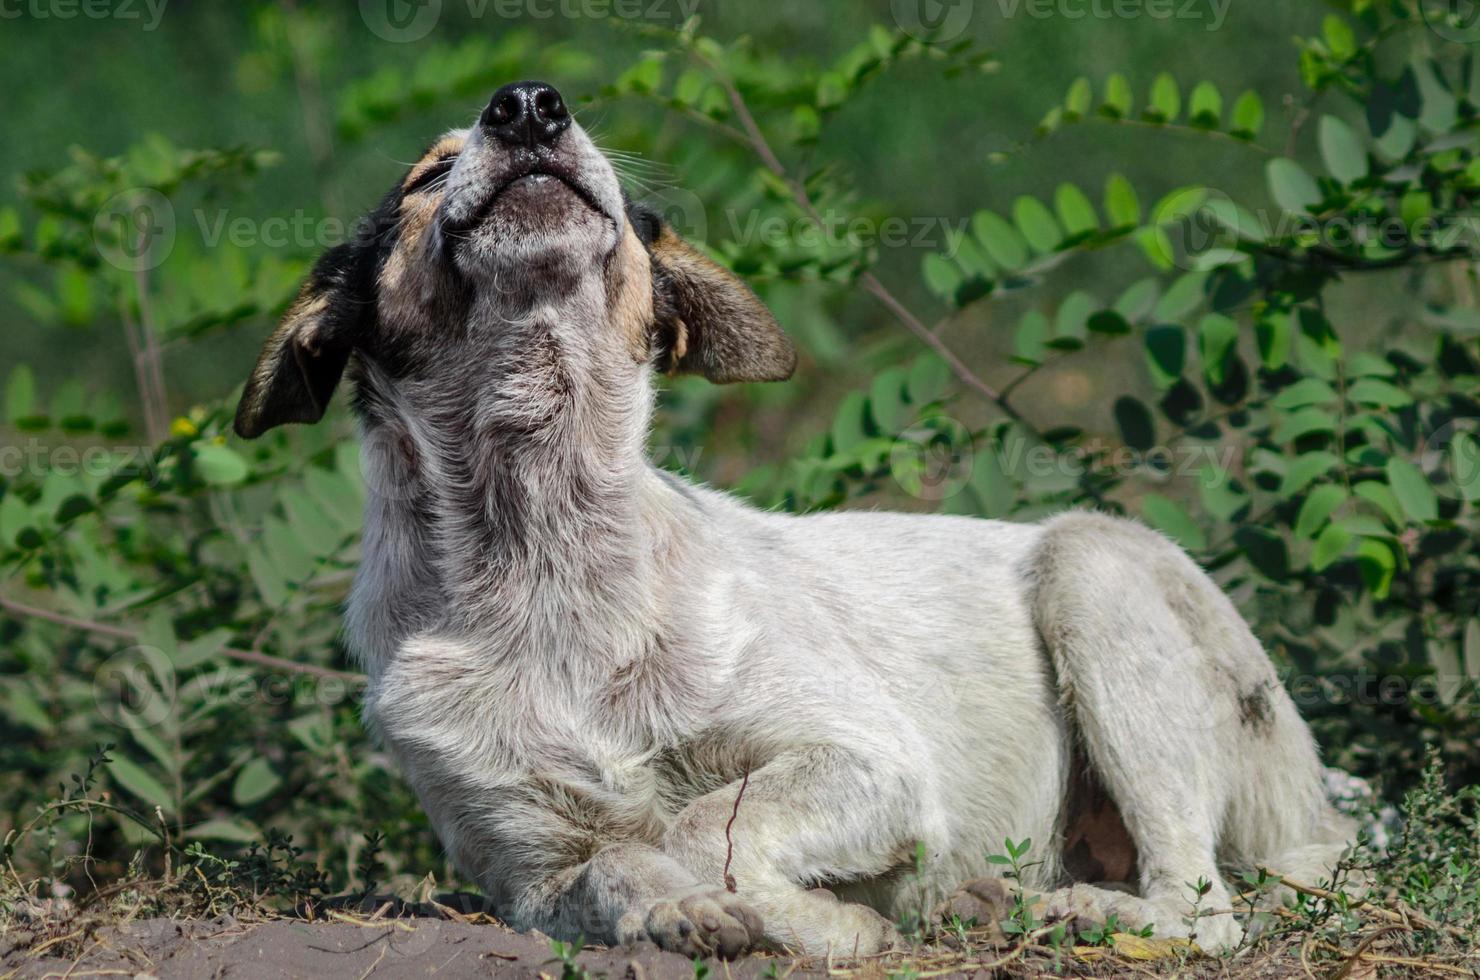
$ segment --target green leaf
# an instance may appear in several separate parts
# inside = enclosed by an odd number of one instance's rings
[[[1104,100],[1101,111],[1110,116],[1117,118],[1124,118],[1130,116],[1134,101],[1131,86],[1123,74],[1117,72],[1112,74],[1106,79]]]
[[[1235,532],[1235,541],[1244,552],[1253,567],[1266,577],[1278,583],[1289,578],[1289,562],[1288,549],[1285,540],[1274,532],[1261,527],[1246,526]]]
[[[1195,552],[1205,550],[1207,546],[1206,534],[1179,504],[1159,494],[1147,493],[1142,501],[1142,513],[1148,523],[1175,539],[1183,548]]]
[[[19,212],[13,207],[6,207],[0,208],[0,250],[11,250],[19,247],[23,242],[23,237]]]
[[[1333,484],[1322,484],[1311,489],[1300,509],[1294,531],[1297,538],[1308,539],[1314,536],[1326,523],[1330,517],[1347,499],[1347,493],[1343,487]]]
[[[1158,281],[1153,276],[1137,281],[1126,288],[1113,304],[1113,309],[1128,321],[1140,323],[1153,314],[1160,318],[1158,300],[1160,288]]]
[[[1361,378],[1351,384],[1348,390],[1348,399],[1358,404],[1386,408],[1400,408],[1413,404],[1414,399],[1411,395],[1391,383],[1375,378]]]
[[[1088,78],[1081,76],[1073,81],[1066,95],[1063,106],[1066,119],[1073,119],[1082,117],[1088,114],[1091,108],[1093,93],[1091,83]]]
[[[1185,333],[1180,327],[1164,325],[1153,327],[1146,332],[1144,341],[1153,378],[1159,386],[1166,387],[1180,377],[1185,366],[1187,344]]]
[[[1430,59],[1419,59],[1413,63],[1414,77],[1418,85],[1421,109],[1418,121],[1421,126],[1434,133],[1447,133],[1456,126],[1458,101],[1456,97],[1449,89],[1438,67]]]
[[[1055,317],[1053,335],[1055,339],[1071,338],[1081,342],[1086,338],[1089,318],[1098,305],[1098,301],[1090,294],[1082,290],[1075,290],[1066,297],[1060,305]]]
[[[925,255],[922,264],[922,274],[927,286],[934,294],[950,303],[954,303],[960,286],[965,280],[965,276],[956,265],[941,255],[934,253]]]
[[[1167,290],[1155,307],[1154,315],[1159,320],[1167,322],[1179,321],[1202,305],[1206,297],[1207,273],[1194,272],[1181,275]]]
[[[1105,211],[1113,227],[1131,227],[1139,224],[1141,217],[1141,207],[1137,194],[1128,179],[1119,173],[1113,173],[1108,177],[1105,192]]]
[[[233,450],[225,446],[209,442],[201,442],[193,445],[195,471],[204,482],[218,486],[226,486],[239,484],[245,481],[250,473],[247,462]]]
[[[1108,336],[1124,336],[1132,332],[1132,327],[1118,311],[1111,309],[1097,311],[1092,314],[1086,322],[1086,326],[1090,332]]]
[[[1241,510],[1248,506],[1250,499],[1247,493],[1234,483],[1225,467],[1212,462],[1199,469],[1198,484],[1204,509],[1219,521],[1229,521]]]
[[[1357,51],[1357,44],[1354,33],[1345,20],[1335,14],[1328,14],[1324,19],[1322,25],[1322,33],[1333,60],[1345,61],[1351,58]]]
[[[1404,511],[1413,521],[1420,523],[1438,520],[1438,503],[1436,494],[1426,477],[1418,467],[1402,458],[1394,457],[1389,459],[1386,468],[1387,480]]]
[[[278,609],[285,605],[291,594],[287,584],[279,571],[261,547],[248,549],[248,569],[264,606],[274,609]]]
[[[1308,407],[1280,416],[1271,437],[1278,443],[1290,443],[1315,433],[1334,432],[1337,426],[1337,419],[1333,414],[1321,408]]]
[[[260,802],[272,795],[281,784],[281,778],[274,770],[268,761],[259,757],[251,760],[239,771],[233,783],[231,792],[233,800],[238,806],[249,806]]]
[[[1143,402],[1131,396],[1121,396],[1114,404],[1113,412],[1123,440],[1130,447],[1142,452],[1150,450],[1156,443],[1155,423],[1151,412]]]
[[[1023,237],[1036,253],[1045,254],[1052,252],[1064,236],[1048,207],[1034,197],[1022,196],[1017,199],[1014,205],[1014,221]]]
[[[1352,128],[1344,121],[1334,116],[1323,115],[1318,125],[1318,140],[1323,161],[1330,175],[1346,185],[1366,177],[1369,172],[1369,164],[1365,148]]]
[[[983,516],[991,518],[1001,518],[1009,515],[1016,501],[1016,486],[1005,470],[998,453],[989,448],[976,456],[968,482],[981,507]]]
[[[1200,321],[1198,329],[1199,351],[1205,374],[1213,385],[1222,385],[1227,354],[1234,348],[1239,336],[1238,324],[1230,318],[1219,314],[1209,314]]]
[[[18,545],[22,532],[35,527],[36,521],[31,509],[17,493],[11,492],[0,498],[0,544],[9,545]]]
[[[1218,88],[1209,81],[1202,81],[1194,87],[1189,98],[1189,119],[1194,125],[1212,128],[1219,127],[1223,109],[1223,100]]]
[[[1099,220],[1091,202],[1078,187],[1069,183],[1062,183],[1057,187],[1055,195],[1055,208],[1067,235],[1073,237],[1099,230]]]
[[[157,806],[167,815],[174,814],[173,796],[162,783],[126,756],[115,755],[107,765],[109,773],[119,786],[144,803],[151,809]],[[147,818],[153,814],[146,814]]]
[[[907,381],[908,396],[912,404],[918,407],[923,407],[939,400],[947,394],[952,377],[950,368],[940,357],[932,352],[926,352],[918,356],[911,365]]]
[[[871,412],[885,435],[893,436],[899,434],[912,420],[910,410],[904,399],[905,371],[898,367],[891,367],[878,374],[871,384],[869,397]]]
[[[1006,269],[1013,270],[1020,268],[1026,263],[1028,256],[1027,245],[1016,229],[1003,218],[991,211],[980,211],[973,218],[973,229],[978,239],[994,262]]]
[[[1315,378],[1305,378],[1280,391],[1270,402],[1271,407],[1284,411],[1315,405],[1332,404],[1336,402],[1339,396],[1334,388],[1326,382]]]
[[[1352,487],[1355,494],[1376,506],[1394,527],[1404,526],[1405,518],[1402,507],[1393,491],[1387,484],[1374,481],[1363,481]]]
[[[1292,212],[1308,211],[1322,201],[1323,197],[1315,180],[1296,162],[1287,158],[1276,158],[1267,163],[1266,174],[1271,194],[1280,207]]]
[[[1256,137],[1262,128],[1265,113],[1262,100],[1256,92],[1250,90],[1243,93],[1235,103],[1232,114],[1231,130],[1234,134],[1252,139]]]
[[[869,438],[865,424],[865,409],[867,401],[863,393],[858,391],[852,391],[845,396],[839,406],[831,428],[833,451],[840,454],[848,454]]]
[[[24,364],[17,364],[11,370],[5,388],[6,419],[13,425],[18,425],[24,420],[32,416],[35,403],[35,378],[31,368]]]
[[[1284,475],[1278,493],[1284,499],[1292,499],[1312,483],[1339,465],[1340,461],[1334,454],[1324,451],[1317,451],[1300,455],[1291,462]]]
[[[1397,560],[1391,546],[1383,541],[1371,538],[1364,538],[1358,546],[1357,553],[1358,566],[1363,578],[1364,582],[1375,597],[1382,599],[1388,596],[1397,565]]]
[[[293,583],[303,582],[311,576],[316,563],[315,557],[306,546],[301,536],[283,520],[275,516],[269,516],[263,520],[262,548],[277,572],[286,582]]]
[[[1050,335],[1050,326],[1047,317],[1040,310],[1026,313],[1019,322],[1015,335],[1015,352],[1018,359],[1029,364],[1041,364],[1046,357],[1048,350],[1046,345]]]
[[[1328,567],[1343,555],[1353,539],[1352,533],[1339,524],[1328,524],[1321,533],[1315,544],[1310,563],[1312,570],[1319,572]]]
[[[1293,338],[1291,319],[1292,314],[1276,312],[1272,315],[1260,318],[1255,324],[1256,340],[1262,362],[1267,369],[1276,370],[1287,364],[1291,353]]]
[[[1163,72],[1156,77],[1151,88],[1146,116],[1156,121],[1174,122],[1179,115],[1181,106],[1180,91],[1176,81],[1170,74]]]

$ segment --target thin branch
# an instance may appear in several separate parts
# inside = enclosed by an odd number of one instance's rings
[[[747,766],[744,772],[741,784],[738,790],[731,815],[725,827],[726,849],[726,856],[723,868],[722,878],[726,889],[731,893],[737,893],[737,882],[730,872],[733,853],[732,828],[737,819],[741,801],[748,784],[750,770]]]
[[[872,271],[863,271],[858,280],[867,291],[881,302],[904,326],[943,360],[962,383],[998,407],[1014,420],[1027,425],[1022,416],[1003,395],[974,372],[929,328],[904,305]],[[708,59],[696,54],[697,58],[707,66],[723,88],[749,145],[770,171],[790,188],[796,200],[814,221],[824,224],[824,219],[803,183],[794,177],[775,153],[748,107],[742,94],[729,75]]]
[[[36,619],[77,630],[129,641],[137,641],[140,635],[134,630],[121,626],[94,621],[28,605],[0,594],[0,608],[14,616]],[[366,682],[366,676],[355,672],[339,671],[298,662],[255,651],[227,647],[220,650],[220,655],[232,660],[270,668],[286,672],[297,673],[358,684]]]

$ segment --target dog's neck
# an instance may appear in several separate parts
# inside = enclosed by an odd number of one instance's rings
[[[653,638],[642,626],[651,620],[656,565],[665,553],[663,522],[654,515],[670,512],[674,492],[646,461],[645,445],[653,397],[647,366],[627,359],[564,349],[579,342],[580,332],[555,328],[510,332],[518,351],[490,351],[487,363],[450,365],[394,378],[369,359],[360,364],[358,383],[369,491],[364,557],[351,608],[352,640],[371,669],[408,636],[426,630],[447,630],[478,641],[496,655],[543,657],[567,669],[632,661]]]

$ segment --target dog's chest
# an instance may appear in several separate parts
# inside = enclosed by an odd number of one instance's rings
[[[518,786],[547,800],[570,821],[617,836],[650,837],[691,799],[726,783],[735,764],[723,741],[694,733],[694,702],[665,685],[660,665],[637,664],[607,671],[565,672],[543,669],[526,661],[497,662],[467,643],[414,640],[398,651],[374,685],[366,710],[368,719],[391,748],[415,785],[463,782],[471,792],[494,793]]]

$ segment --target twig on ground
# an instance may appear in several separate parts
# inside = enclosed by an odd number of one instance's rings
[[[748,766],[744,772],[741,784],[737,792],[731,816],[725,827],[726,849],[726,855],[723,871],[723,881],[726,889],[731,893],[737,893],[737,884],[730,870],[733,854],[733,848],[732,829],[737,818],[742,798],[747,787],[750,771]]]

